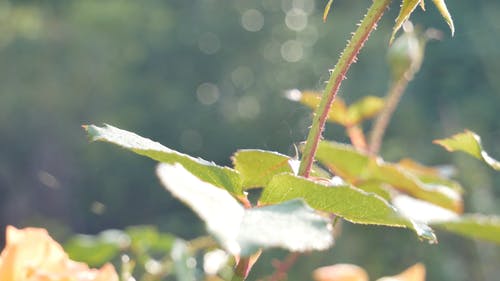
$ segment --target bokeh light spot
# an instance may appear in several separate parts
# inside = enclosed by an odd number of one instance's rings
[[[237,105],[238,113],[241,118],[248,119],[254,119],[259,115],[260,111],[260,104],[256,97],[255,96],[247,95],[248,96],[244,96],[240,99],[239,100]]]
[[[264,25],[264,18],[263,14],[259,11],[255,9],[249,9],[242,14],[241,19],[241,23],[244,29],[251,32],[256,32],[262,29]]]
[[[313,46],[317,42],[319,35],[317,28],[313,26],[307,26],[306,28],[297,34],[297,39],[302,42],[305,46]]]
[[[243,66],[238,66],[231,74],[231,80],[236,87],[244,90],[249,88],[249,87],[253,85],[255,79],[254,74],[254,73],[249,67]]]
[[[304,50],[301,42],[296,40],[289,40],[282,44],[281,49],[281,55],[283,59],[289,62],[296,62],[300,61],[303,57]]]
[[[196,91],[197,98],[200,103],[204,105],[210,105],[214,104],[218,100],[220,96],[220,92],[218,87],[217,86],[217,85],[210,83],[206,82],[199,85]]]
[[[307,15],[303,10],[294,8],[286,13],[285,22],[287,27],[292,30],[296,31],[300,31],[306,28],[308,21]]]
[[[221,46],[220,41],[217,35],[213,33],[208,32],[203,34],[198,38],[198,46],[200,50],[204,53],[209,55],[214,54],[218,52]]]

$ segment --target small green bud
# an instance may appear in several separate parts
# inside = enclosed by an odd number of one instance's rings
[[[425,39],[418,36],[414,30],[410,22],[406,22],[404,26],[404,33],[396,39],[389,49],[387,58],[391,71],[393,81],[397,81],[403,78],[411,80],[416,72],[418,72],[423,60],[425,44]]]

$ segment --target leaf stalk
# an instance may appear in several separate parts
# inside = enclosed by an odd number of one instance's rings
[[[379,153],[384,135],[393,114],[400,100],[408,85],[409,81],[407,78],[403,77],[393,83],[387,95],[385,104],[384,108],[378,116],[374,123],[373,128],[370,134],[370,139],[368,151],[371,155],[376,155]]]

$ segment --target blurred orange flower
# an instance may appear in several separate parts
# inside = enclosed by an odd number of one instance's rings
[[[358,266],[350,264],[336,264],[329,266],[321,267],[313,271],[313,279],[316,281],[369,281],[368,275],[364,269]],[[380,278],[376,281],[425,281],[426,271],[425,267],[422,263],[417,263],[399,274],[394,276]]]
[[[32,228],[18,229],[12,226],[8,226],[6,230],[6,245],[0,256],[0,281],[118,281],[118,276],[114,268],[111,264],[106,264],[100,269],[91,269],[84,263],[72,261],[57,242],[53,240],[45,229],[37,228]]]

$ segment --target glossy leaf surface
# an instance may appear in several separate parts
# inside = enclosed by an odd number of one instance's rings
[[[242,180],[242,185],[244,189],[250,188],[261,187],[266,185],[274,175],[285,172],[293,173],[294,171],[292,165],[294,165],[293,161],[290,157],[274,152],[259,150],[239,150],[233,155],[232,159],[235,169],[240,173]]]
[[[401,216],[396,209],[380,197],[371,193],[370,194],[350,186],[331,186],[312,181],[308,179],[288,174],[281,174],[274,177],[264,190],[259,202],[262,204],[274,204],[298,198],[303,198],[309,205],[315,209],[335,214],[353,223],[382,225],[398,227],[408,227],[414,229],[417,234],[427,240],[434,241],[435,237],[431,229],[424,225],[417,225],[413,222]]]
[[[112,143],[141,155],[148,157],[160,162],[169,163],[180,163],[188,170],[199,178],[216,186],[227,190],[233,194],[238,195],[242,195],[241,182],[238,172],[230,168],[218,166],[212,162],[209,162],[200,158],[195,158],[168,148],[159,143],[143,137],[131,132],[108,125],[100,127],[94,125],[84,126],[92,141],[102,141]]]

